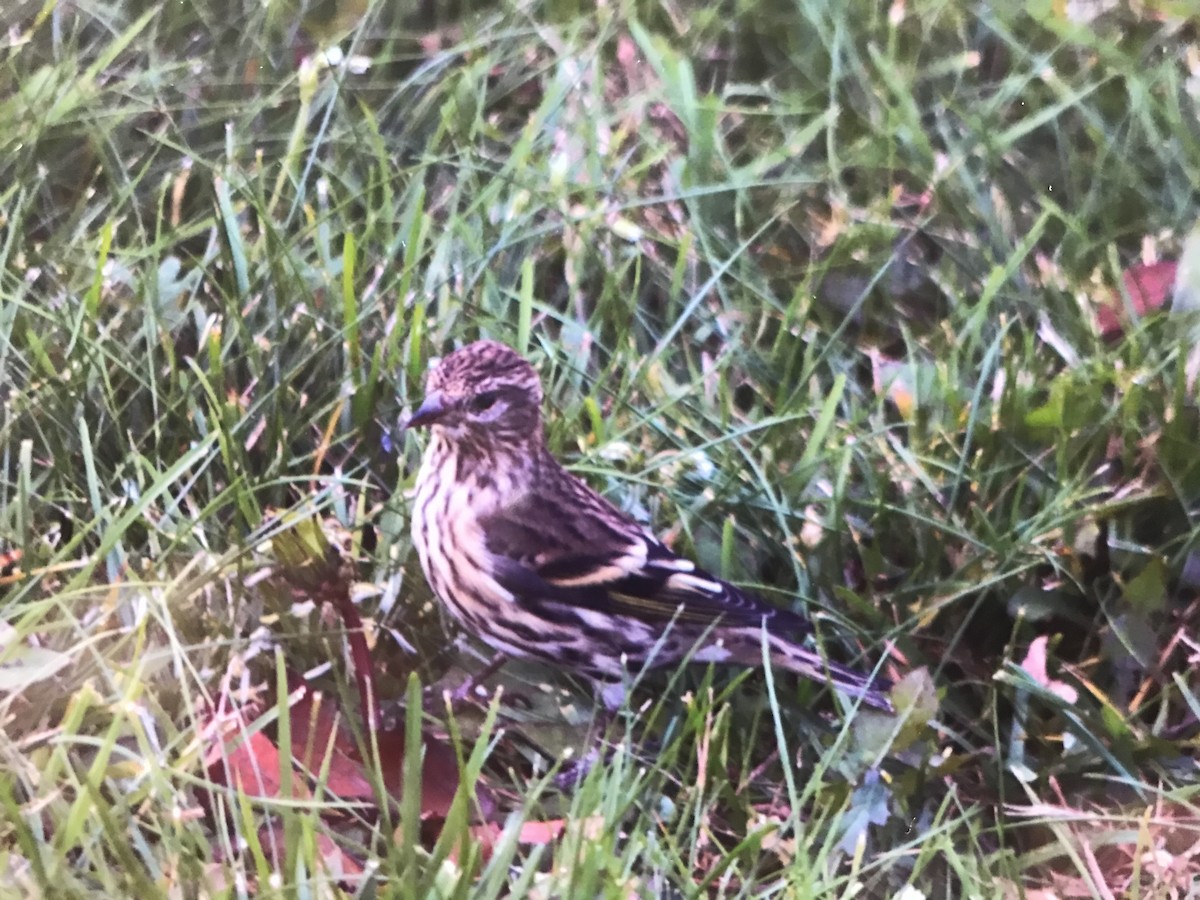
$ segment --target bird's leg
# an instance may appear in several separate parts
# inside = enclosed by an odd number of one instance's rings
[[[595,684],[596,694],[600,701],[584,740],[583,752],[577,759],[565,761],[554,781],[559,790],[572,790],[577,787],[596,764],[605,760],[610,752],[605,743],[608,732],[628,694],[628,686],[624,681],[612,682],[599,681]]]
[[[611,711],[601,707],[597,712],[589,728],[584,740],[581,753],[577,758],[564,760],[558,773],[554,779],[555,786],[560,790],[569,791],[578,787],[596,764],[607,760],[611,752],[605,744],[605,736],[614,716]]]
[[[462,702],[472,695],[477,687],[489,678],[511,659],[508,654],[498,650],[488,663],[480,670],[474,673],[465,681],[449,694],[449,700],[452,708],[458,708]]]
[[[611,719],[613,714],[620,709],[628,695],[628,686],[624,680],[612,682],[597,682],[597,693],[603,707],[604,719],[603,723],[605,727]]]

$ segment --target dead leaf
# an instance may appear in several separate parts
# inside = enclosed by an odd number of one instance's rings
[[[1026,656],[1020,667],[1037,683],[1064,700],[1067,704],[1075,704],[1078,700],[1078,692],[1076,688],[1062,681],[1051,679],[1047,672],[1047,656],[1048,636],[1039,636],[1032,641]]]
[[[1162,261],[1154,263],[1133,265],[1124,271],[1122,277],[1125,293],[1128,297],[1134,313],[1139,316],[1164,308],[1172,294],[1178,265],[1176,261]],[[1126,329],[1124,321],[1127,312],[1123,297],[1116,294],[1100,301],[1096,313],[1101,337],[1111,340],[1118,338]]]
[[[281,758],[277,746],[261,731],[246,732],[245,723],[239,713],[223,715],[214,714],[202,728],[201,737],[209,745],[202,758],[208,775],[214,783],[234,787],[250,797],[275,798],[280,796],[282,784]],[[298,778],[292,778],[293,795],[304,796],[304,785]]]

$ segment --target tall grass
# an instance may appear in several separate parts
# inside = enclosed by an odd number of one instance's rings
[[[1113,9],[1082,21],[1076,6],[738,2],[708,5],[522,3],[433,9],[387,5],[50,3],[10,10],[0,55],[0,547],[21,554],[0,583],[0,871],[13,892],[51,896],[409,895],[414,896],[1015,896],[1021,884],[1101,896],[1168,896],[1193,878],[1197,491],[1195,352],[1186,315],[1134,317],[1116,341],[1100,338],[1097,309],[1131,307],[1121,273],[1140,262],[1174,258],[1194,220],[1200,171],[1195,28],[1172,8]],[[647,682],[596,745],[591,694],[564,674],[518,665],[500,676],[501,699],[447,718],[440,691],[474,664],[435,613],[407,539],[407,497],[420,447],[391,428],[433,356],[480,335],[508,341],[530,357],[546,379],[549,444],[582,476],[704,566],[812,614],[825,650],[900,677],[901,719],[877,719],[780,677],[693,669]],[[305,674],[358,721],[345,628],[320,600],[310,568],[349,586],[366,621],[384,718],[409,736],[402,792],[392,809],[382,752],[358,729],[372,801],[346,801],[316,769],[311,792],[213,783],[213,710],[242,706],[237,747],[261,733],[287,750],[289,675]],[[416,799],[434,762],[460,770],[438,815]]]

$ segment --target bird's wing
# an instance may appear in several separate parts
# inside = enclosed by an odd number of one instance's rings
[[[802,634],[810,629],[804,617],[768,604],[714,576],[668,549],[580,482],[565,475],[560,490],[546,491],[480,522],[494,565],[494,575],[500,584],[526,602],[559,604],[665,623],[672,620],[706,626],[711,624],[760,626],[768,619],[773,630]]]

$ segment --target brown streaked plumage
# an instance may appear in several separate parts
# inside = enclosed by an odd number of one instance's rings
[[[411,530],[423,570],[436,596],[466,629],[497,650],[513,656],[539,658],[609,683],[650,666],[676,665],[691,653],[694,660],[759,665],[765,629],[773,664],[833,686],[878,709],[892,710],[886,695],[868,676],[827,660],[801,644],[811,629],[804,617],[776,607],[709,574],[672,551],[559,464],[544,446],[541,418],[542,388],[534,368],[511,348],[494,341],[477,341],[445,357],[428,375],[425,398],[406,426],[426,428],[432,433],[418,474]]]

